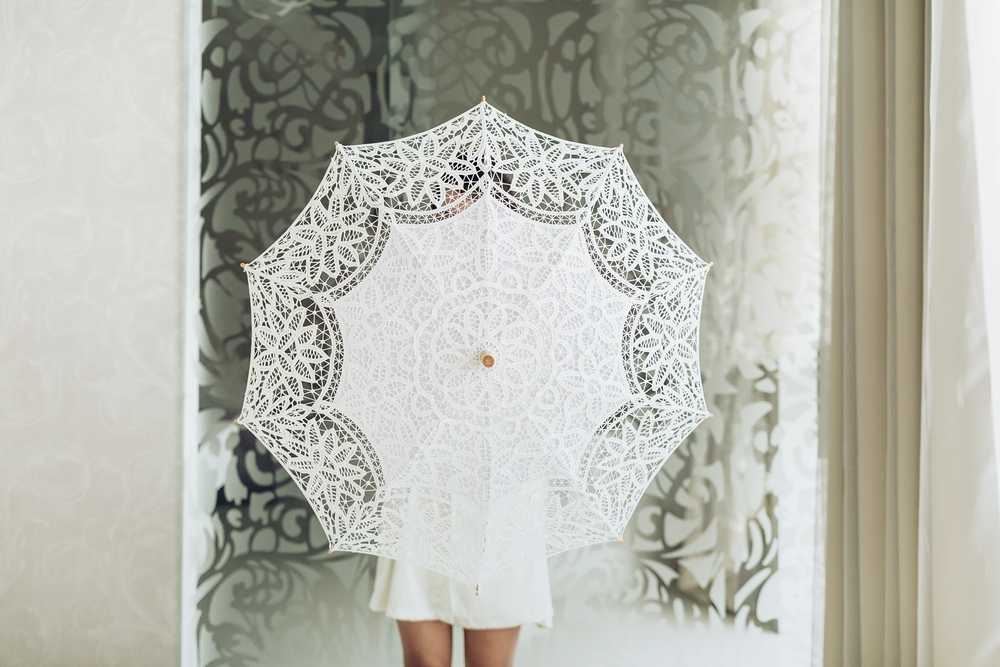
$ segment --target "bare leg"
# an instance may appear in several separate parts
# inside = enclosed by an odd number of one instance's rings
[[[398,622],[402,646],[404,667],[450,667],[452,652],[452,626],[441,621],[436,620],[424,621],[402,621]]]
[[[474,630],[468,629],[464,630],[466,667],[512,667],[520,626],[515,627],[484,630]]]

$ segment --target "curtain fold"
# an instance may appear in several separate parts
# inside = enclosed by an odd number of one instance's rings
[[[969,20],[988,6],[980,0],[931,0],[928,108],[921,449],[920,468],[918,659],[919,667],[985,667],[1000,664],[1000,509],[992,393],[1000,388],[991,376],[991,355],[984,268],[998,260],[984,253],[983,188],[994,190],[998,183],[981,180],[998,147],[984,143],[997,116],[975,118],[973,70],[995,68],[995,64],[971,60],[981,53],[970,51]]]
[[[825,665],[944,667],[1000,665],[1000,503],[996,427],[1000,399],[1000,271],[996,257],[1000,249],[1000,128],[995,110],[1000,102],[1000,47],[995,46],[1000,12],[993,0],[841,0],[839,33],[837,162],[831,257],[830,346],[826,354],[824,417],[829,470]]]
[[[884,661],[886,666],[912,665],[916,655],[917,512],[920,426],[919,422],[923,252],[923,221],[924,31],[924,12],[919,2],[887,0],[885,6],[886,28],[886,215],[887,340],[886,377],[887,406],[886,419],[886,516]]]
[[[918,3],[889,0],[841,0],[839,32],[837,178],[833,238],[831,313],[831,349],[827,366],[829,391],[824,405],[828,427],[829,509],[825,665],[913,665],[916,653],[917,490],[920,422],[920,345],[923,213],[923,10]]]

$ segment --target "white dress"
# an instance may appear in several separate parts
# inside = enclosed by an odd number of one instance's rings
[[[406,562],[378,557],[373,594],[369,606],[373,611],[385,613],[388,618],[407,621],[438,620],[467,629],[489,629],[510,627],[532,623],[551,629],[553,613],[547,563],[543,560],[519,568],[498,580],[481,585],[478,597],[474,587],[460,583],[448,577]]]

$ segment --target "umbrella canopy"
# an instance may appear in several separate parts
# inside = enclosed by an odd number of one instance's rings
[[[472,585],[494,580],[521,564],[574,547],[619,539],[642,494],[667,457],[707,414],[698,364],[698,326],[707,265],[669,229],[641,189],[622,152],[555,139],[518,123],[484,102],[462,115],[425,133],[392,142],[337,148],[329,170],[306,208],[282,237],[246,267],[253,319],[251,365],[241,422],[263,442],[301,488],[328,535],[332,549],[374,554],[410,561]]]

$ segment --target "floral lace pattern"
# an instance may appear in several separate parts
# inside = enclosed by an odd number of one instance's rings
[[[241,420],[287,469],[316,511],[333,549],[403,558],[473,585],[495,579],[521,563],[580,546],[619,538],[649,482],[675,448],[707,414],[698,365],[698,325],[707,267],[667,226],[646,197],[621,152],[555,139],[523,126],[485,103],[428,132],[392,142],[338,148],[320,187],[289,230],[247,268],[254,328],[250,373]],[[497,360],[491,368],[479,362],[485,351]]]

